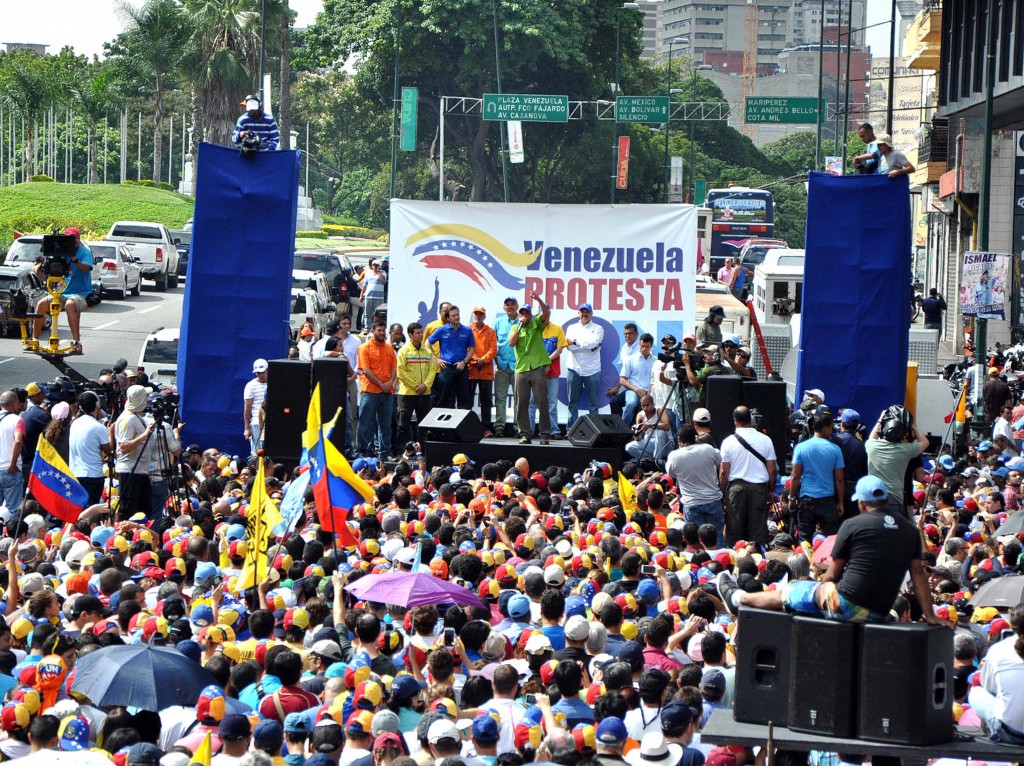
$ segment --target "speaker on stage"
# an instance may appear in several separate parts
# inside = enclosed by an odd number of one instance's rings
[[[329,439],[342,453],[346,447],[344,437],[345,415],[348,410],[347,393],[347,381],[349,366],[347,357],[316,358],[312,365],[312,387],[320,386],[321,417],[323,422],[329,422],[340,408],[341,412],[336,423],[336,428]]]
[[[632,432],[619,416],[608,414],[591,414],[580,415],[568,432],[567,439],[576,447],[624,447],[632,438]]]
[[[853,623],[798,616],[793,618],[791,636],[791,655],[797,660],[790,665],[788,728],[795,731],[846,738],[855,737],[857,728],[856,709],[856,668],[852,658],[857,657],[857,626]]]
[[[737,635],[737,647],[735,677],[734,716],[735,721],[765,725],[770,723],[785,727],[788,720],[788,690],[792,651],[791,646],[792,616],[787,613],[745,607],[740,610],[739,623],[741,627]]]
[[[417,425],[421,441],[430,441],[456,443],[478,443],[484,438],[484,427],[474,410],[452,409],[433,407],[422,421]]]
[[[779,464],[783,464],[788,448],[788,437],[786,383],[782,381],[768,381],[746,380],[742,383],[741,404],[757,410],[762,416],[763,429],[772,440]]]
[[[720,446],[725,438],[734,433],[733,414],[734,409],[743,403],[742,399],[743,379],[736,375],[723,374],[710,376],[705,383],[706,390],[705,402],[711,416],[711,423],[712,435]]]
[[[914,624],[864,624],[862,628],[859,657],[859,675],[858,738],[910,745],[933,745],[953,740],[953,643],[949,630],[943,627]]]
[[[275,460],[297,462],[301,454],[301,435],[306,427],[306,418],[310,400],[310,364],[302,360],[269,360],[265,409],[264,451],[267,456]]]

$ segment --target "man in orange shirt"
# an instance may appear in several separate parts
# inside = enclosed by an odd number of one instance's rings
[[[389,459],[392,453],[391,436],[391,427],[397,371],[397,359],[393,346],[388,342],[386,324],[376,320],[371,327],[371,336],[358,349],[358,366],[362,374],[360,378],[361,393],[359,400],[358,450],[362,456],[373,456],[374,433],[376,429],[377,455],[382,459]]]
[[[493,437],[492,413],[492,388],[495,375],[494,362],[497,355],[497,340],[495,330],[485,324],[486,312],[485,308],[477,306],[472,310],[473,320],[471,327],[474,336],[475,346],[469,369],[469,375],[471,390],[470,401],[476,400],[478,391],[481,417],[485,430],[485,437]]]

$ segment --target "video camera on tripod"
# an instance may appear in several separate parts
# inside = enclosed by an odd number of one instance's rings
[[[672,364],[679,373],[685,369],[684,354],[689,357],[690,367],[695,373],[704,367],[705,361],[703,355],[699,353],[686,351],[681,342],[674,346],[665,350],[657,355],[657,359],[666,365]]]
[[[71,262],[78,250],[77,237],[73,235],[54,233],[43,236],[42,247],[42,271],[47,280],[54,279],[65,279],[69,273]]]
[[[177,415],[177,409],[180,401],[180,397],[177,393],[170,391],[163,392],[154,392],[148,396],[146,412],[153,418],[154,423],[158,425],[167,422],[173,425],[176,421]]]

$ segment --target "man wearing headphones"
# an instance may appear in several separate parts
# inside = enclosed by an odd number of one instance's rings
[[[907,515],[904,506],[905,480],[908,465],[928,447],[928,438],[915,424],[909,412],[901,406],[896,405],[882,412],[866,443],[868,473],[880,478],[886,486],[889,503],[894,512],[902,516]]]

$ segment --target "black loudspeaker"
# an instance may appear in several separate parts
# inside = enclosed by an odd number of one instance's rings
[[[321,417],[323,422],[329,422],[341,408],[341,412],[336,422],[336,426],[329,440],[343,453],[346,447],[344,439],[345,417],[348,410],[347,395],[347,379],[349,367],[347,357],[314,359],[312,367],[312,387],[320,386]]]
[[[706,391],[705,402],[711,416],[711,423],[712,435],[720,446],[725,438],[734,433],[733,416],[734,409],[743,403],[742,398],[743,380],[739,376],[724,374],[709,377],[705,383]]]
[[[857,737],[909,745],[932,745],[952,741],[954,732],[952,711],[953,695],[953,644],[951,631],[942,627],[911,624],[864,624],[861,630],[859,661],[859,700]]]
[[[484,437],[484,428],[477,414],[472,410],[437,408],[431,409],[417,427],[421,440],[455,443],[479,443]]]
[[[791,730],[851,739],[856,733],[856,669],[853,658],[857,657],[858,633],[855,623],[797,616],[792,621],[791,655],[795,659],[790,665],[788,726]]]
[[[791,649],[792,615],[785,613],[744,607],[740,610],[735,677],[734,717],[736,721],[764,725],[786,726],[788,719],[788,690],[792,653]]]
[[[298,360],[271,360],[268,367],[264,443],[264,453],[273,460],[297,462],[302,452],[301,435],[306,427],[306,417],[311,396],[310,389],[310,363]]]
[[[576,447],[622,447],[632,439],[632,432],[619,416],[607,414],[591,414],[580,415],[568,432],[567,438]]]
[[[756,408],[762,416],[763,429],[772,440],[776,452],[777,462],[781,466],[785,460],[788,448],[788,439],[786,385],[783,381],[743,381],[740,402],[752,409]]]

